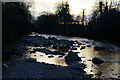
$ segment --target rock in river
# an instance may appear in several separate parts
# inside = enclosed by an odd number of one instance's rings
[[[66,54],[58,51],[53,51],[52,54],[55,55],[64,55]]]
[[[36,53],[36,51],[30,51],[30,55],[32,53]]]
[[[104,62],[104,61],[96,57],[95,56],[92,60],[93,63],[96,64],[100,64]]]
[[[85,49],[85,46],[82,46],[80,50]]]
[[[53,58],[55,56],[48,56],[48,58]]]
[[[59,45],[53,45],[52,48],[54,49],[58,49]]]
[[[66,61],[81,61],[81,59],[82,58],[78,57],[77,53],[76,53],[72,51],[71,50],[65,58]]]
[[[77,48],[75,47],[71,47],[70,50],[77,50]]]
[[[91,45],[87,45],[87,47],[91,47]]]
[[[64,45],[61,45],[61,47],[60,45],[58,49],[63,52],[68,52],[69,51],[69,47]]]

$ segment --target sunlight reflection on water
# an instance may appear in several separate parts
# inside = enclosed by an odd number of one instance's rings
[[[69,37],[54,35],[47,35],[37,34],[40,36],[48,37],[50,36],[55,37],[59,39],[64,39],[76,41],[77,40],[79,42],[83,42],[85,41],[89,43],[87,43],[83,46],[86,46],[86,44],[91,45],[93,46],[91,47],[86,47],[85,49],[81,50],[80,51],[81,46],[76,48],[78,49],[76,50],[72,50],[75,52],[81,52],[77,54],[79,55],[77,56],[81,57],[82,61],[82,63],[86,64],[86,68],[84,69],[87,73],[88,74],[93,74],[93,77],[96,78],[118,78],[118,77],[120,73],[119,70],[120,72],[119,68],[120,64],[120,60],[117,59],[120,59],[120,52],[106,51],[107,50],[101,51],[96,51],[93,49],[94,41],[95,40],[90,40],[83,38],[73,37]],[[64,57],[60,58],[59,55],[47,55],[43,53],[39,52],[35,52],[37,53],[33,53],[29,56],[32,58],[36,58],[37,60],[37,62],[46,62],[44,63],[59,65],[64,66],[68,66],[65,61]],[[97,57],[105,61],[103,64],[97,65],[93,64],[91,60],[93,57]],[[100,43],[96,43],[100,45],[105,45],[101,43]],[[47,57],[49,56],[53,56],[51,58]],[[52,50],[54,49],[49,48]]]
[[[65,59],[63,58],[59,58],[59,55],[46,55],[45,53],[39,52],[34,53],[36,54],[33,53],[29,56],[32,58],[36,58],[37,60],[37,62],[42,62],[52,64],[64,66],[67,66],[66,62],[65,64]],[[48,56],[53,56],[53,58],[48,58]],[[34,57],[34,55],[35,55],[35,56]]]

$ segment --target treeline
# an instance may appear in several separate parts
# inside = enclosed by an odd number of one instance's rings
[[[119,40],[120,41],[119,33],[120,35],[120,2],[114,3],[116,2],[111,2],[108,6],[108,3],[106,2],[100,2],[97,9],[93,11],[92,17],[90,19],[89,26],[88,24],[87,32],[88,32],[86,36],[90,38],[101,40],[110,40],[108,41],[113,42],[119,44],[120,44]]]
[[[16,41],[17,37],[22,36],[30,32],[30,31],[32,27],[32,22],[31,24],[32,17],[28,9],[29,9],[29,5],[28,7],[25,3],[21,2],[3,2],[2,5],[2,39],[3,45],[9,43]]]
[[[35,28],[36,26],[35,32],[49,34],[57,34],[71,36],[79,36],[81,35],[82,37],[83,27],[84,26],[77,24],[71,24],[74,22],[79,22],[79,19],[73,19],[74,17],[70,14],[70,10],[68,2],[61,2],[60,4],[59,2],[56,8],[56,12],[54,14],[49,12],[43,12],[43,14],[38,17],[38,19],[34,22]]]
[[[16,3],[8,2],[10,3],[2,3],[3,8],[2,9],[3,15],[2,13],[3,21],[3,42],[5,43],[11,40],[12,41],[14,41],[14,38],[17,36],[22,36],[31,32],[32,31],[37,32],[43,34],[57,34],[71,36],[85,37],[87,38],[101,40],[110,40],[111,42],[115,42],[119,43],[120,25],[120,8],[119,3],[114,5],[112,2],[109,6],[107,3],[108,2],[101,2],[97,5],[95,5],[95,9],[96,8],[91,15],[90,19],[89,17],[89,22],[87,25],[79,24],[78,23],[83,21],[84,20],[85,22],[85,19],[86,18],[78,16],[75,20],[74,17],[70,14],[70,10],[68,2],[63,2],[59,3],[56,7],[56,11],[54,14],[49,12],[42,12],[44,13],[40,15],[37,20],[33,21],[32,18],[32,17],[28,9],[29,9],[29,6],[22,2]],[[72,23],[75,22],[74,24]],[[77,24],[75,23],[78,22]]]
[[[83,20],[83,17],[82,17],[79,19],[73,19],[73,16],[71,15],[70,14],[69,4],[67,2],[63,2],[57,6],[57,9],[55,14],[47,13],[42,14],[44,15],[39,16],[37,20],[34,24],[39,28],[38,31],[38,32],[50,34],[58,34],[72,36],[86,37],[87,38],[99,40],[109,40],[111,42],[116,42],[118,44],[120,40],[119,38],[120,30],[120,3],[118,2],[111,2],[109,5],[108,2],[98,2],[97,3],[94,7],[94,9],[88,21],[88,25],[72,24],[67,24],[67,22],[79,22]],[[64,24],[59,24],[60,22],[64,22]],[[84,20],[85,22],[85,19]]]

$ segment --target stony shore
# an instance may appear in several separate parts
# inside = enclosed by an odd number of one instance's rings
[[[30,62],[26,61],[26,58],[22,56],[25,55],[27,53],[27,49],[26,46],[40,46],[45,45],[43,46],[48,46],[54,43],[55,41],[56,40],[52,38],[46,39],[43,37],[23,37],[20,41],[13,44],[11,44],[4,48],[7,48],[3,50],[4,53],[9,52],[12,54],[12,53],[10,52],[15,51],[13,52],[17,54],[12,55],[9,57],[10,59],[6,61],[3,61],[2,65],[3,64],[7,64],[8,68],[3,68],[2,71],[2,78],[3,80],[10,79],[40,79],[50,78],[51,79],[70,79],[68,78],[75,79],[80,79],[84,80],[88,79],[92,79],[90,75],[86,75],[85,70],[84,72],[85,65],[83,64],[81,64],[73,66],[69,66],[63,67],[49,64],[36,62]],[[58,40],[60,44],[64,44],[69,41],[64,40],[60,42],[59,40]],[[44,43],[48,42],[47,43],[47,44]]]
[[[8,53],[12,54],[12,51],[14,54],[9,57],[9,60],[3,62],[2,64],[7,64],[8,66],[8,68],[3,68],[2,70],[2,74],[3,80],[10,79],[22,79],[20,80],[27,79],[47,79],[45,78],[52,79],[66,79],[83,80],[89,79],[92,80],[100,80],[98,79],[93,79],[91,75],[87,75],[85,71],[84,72],[85,64],[81,64],[66,66],[59,66],[45,63],[33,62],[29,62],[25,60],[28,59],[24,56],[27,54],[31,52],[32,51],[28,51],[28,46],[40,47],[44,47],[55,46],[52,48],[57,48],[55,47],[59,45],[60,46],[59,49],[64,52],[65,51],[69,48],[64,46],[73,46],[74,42],[75,43],[79,44],[77,46],[81,45],[83,44],[76,41],[72,41],[64,40],[63,39],[59,40],[53,37],[49,37],[47,38],[39,36],[24,36],[26,37],[22,37],[21,40],[13,44],[11,44],[3,48],[3,53]],[[61,48],[62,45],[65,48]],[[76,49],[74,48],[73,48],[71,49]]]

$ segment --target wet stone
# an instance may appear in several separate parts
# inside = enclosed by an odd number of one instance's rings
[[[70,50],[77,50],[77,48],[75,47],[71,47]]]
[[[55,55],[64,55],[66,54],[58,51],[53,51],[52,54]]]
[[[93,72],[91,69],[90,72]]]
[[[89,61],[93,61],[90,59],[86,60]]]
[[[113,71],[113,69],[110,70]]]
[[[78,47],[80,47],[80,45],[75,46]]]
[[[79,43],[76,39],[76,41],[73,42],[79,44]]]
[[[59,45],[53,45],[52,48],[54,49],[58,49]]]
[[[48,56],[48,58],[53,58],[55,56]]]
[[[81,53],[79,52],[73,52],[76,54]]]
[[[42,56],[44,55],[39,55]]]
[[[59,50],[63,52],[68,52],[69,48],[68,46],[64,46],[62,45],[58,47]]]
[[[80,56],[79,58],[77,54],[71,51],[70,51],[66,57],[65,58],[66,61],[81,61],[81,59]]]
[[[78,45],[82,45],[82,43],[78,43]]]
[[[38,51],[42,50],[40,49],[33,49],[35,52]]]
[[[86,49],[85,48],[85,46],[82,46],[80,50]]]
[[[87,47],[91,47],[91,45],[87,45]]]
[[[30,51],[30,53],[36,53],[36,51]]]
[[[96,57],[95,56],[92,60],[93,63],[96,64],[100,64],[104,62],[104,61]]]

